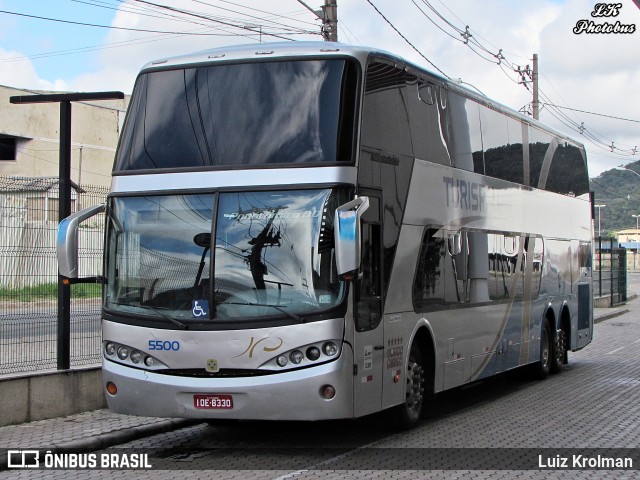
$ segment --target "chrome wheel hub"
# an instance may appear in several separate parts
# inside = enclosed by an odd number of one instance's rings
[[[410,361],[409,363],[407,375],[406,402],[407,407],[413,410],[416,410],[420,408],[424,392],[424,370],[418,363]]]

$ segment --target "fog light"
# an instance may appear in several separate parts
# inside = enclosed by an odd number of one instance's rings
[[[338,350],[338,349],[337,345],[333,342],[327,342],[323,345],[322,350],[323,348],[323,353],[327,356],[333,356],[337,354]]]
[[[309,347],[306,351],[306,355],[309,360],[314,361],[319,359],[320,355],[320,351],[317,347],[313,346]]]
[[[299,364],[303,361],[304,357],[303,353],[302,352],[298,350],[294,350],[290,355],[290,359],[293,364]]]
[[[114,343],[108,342],[105,347],[105,353],[109,356],[114,356],[116,352],[116,346]]]
[[[287,365],[288,361],[287,357],[284,355],[280,355],[277,359],[276,361],[278,366],[283,367]]]
[[[116,385],[112,382],[108,382],[106,385],[106,389],[109,394],[113,396],[115,396],[117,393],[117,389]]]
[[[133,363],[135,364],[139,364],[142,358],[142,354],[140,351],[134,350],[131,354],[130,358]]]
[[[118,348],[117,353],[118,358],[122,360],[125,360],[128,356],[129,352],[127,347],[121,346],[123,347]]]
[[[330,400],[334,398],[336,394],[336,392],[335,388],[331,385],[324,385],[320,390],[321,397],[327,400]]]

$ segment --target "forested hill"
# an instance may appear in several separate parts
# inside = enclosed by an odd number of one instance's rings
[[[636,219],[631,215],[640,215],[640,176],[627,171],[611,169],[592,179],[590,183],[591,189],[595,194],[595,204],[603,204],[607,206],[600,209],[601,215],[601,227],[602,235],[614,235],[616,231],[636,227]],[[640,161],[625,165],[625,167],[632,170],[640,175]],[[596,236],[598,229],[598,208],[595,208],[595,224]]]

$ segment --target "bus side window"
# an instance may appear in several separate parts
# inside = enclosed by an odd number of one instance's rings
[[[554,153],[545,189],[551,191],[571,196],[579,196],[589,192],[589,184],[586,163],[581,151],[578,147],[567,142],[560,142]]]
[[[516,274],[517,255],[518,251],[517,238],[513,236],[501,234],[489,234],[489,296],[492,301],[506,300],[510,298],[514,285],[513,279]]]
[[[417,267],[413,285],[413,302],[415,311],[423,311],[428,310],[430,305],[436,306],[441,306],[445,301],[445,260],[448,259],[446,240],[435,236],[437,230],[433,229],[427,229],[423,237],[419,254]]]
[[[358,280],[356,326],[357,331],[366,331],[374,329],[378,326],[382,318],[382,278],[381,225],[364,222],[362,226],[362,247],[361,278]]]
[[[380,323],[382,319],[382,293],[383,287],[382,280],[383,276],[382,251],[382,228],[380,220],[380,199],[375,192],[362,190],[362,194],[366,193],[369,198],[370,206],[363,214],[362,223],[361,239],[362,245],[360,277],[357,283],[356,294],[356,329],[360,332],[375,329]]]
[[[439,92],[440,87],[423,79],[416,79],[408,84],[409,94],[408,108],[410,121],[411,139],[415,158],[449,166],[450,162],[448,139],[448,132],[443,129],[448,119],[448,109],[440,106],[444,100],[440,101],[438,96],[446,100],[446,92]]]

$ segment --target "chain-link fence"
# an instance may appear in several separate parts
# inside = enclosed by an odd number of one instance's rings
[[[0,374],[21,372],[56,368],[58,274],[55,245],[58,222],[58,178],[25,178],[0,176]],[[78,284],[72,286],[71,321],[71,366],[96,364],[100,362],[101,341],[100,320],[100,286],[95,284]],[[81,273],[85,276],[101,274],[102,260],[104,215],[92,219],[79,230],[79,252]],[[104,202],[109,188],[94,186],[74,186],[72,194],[72,212]]]

